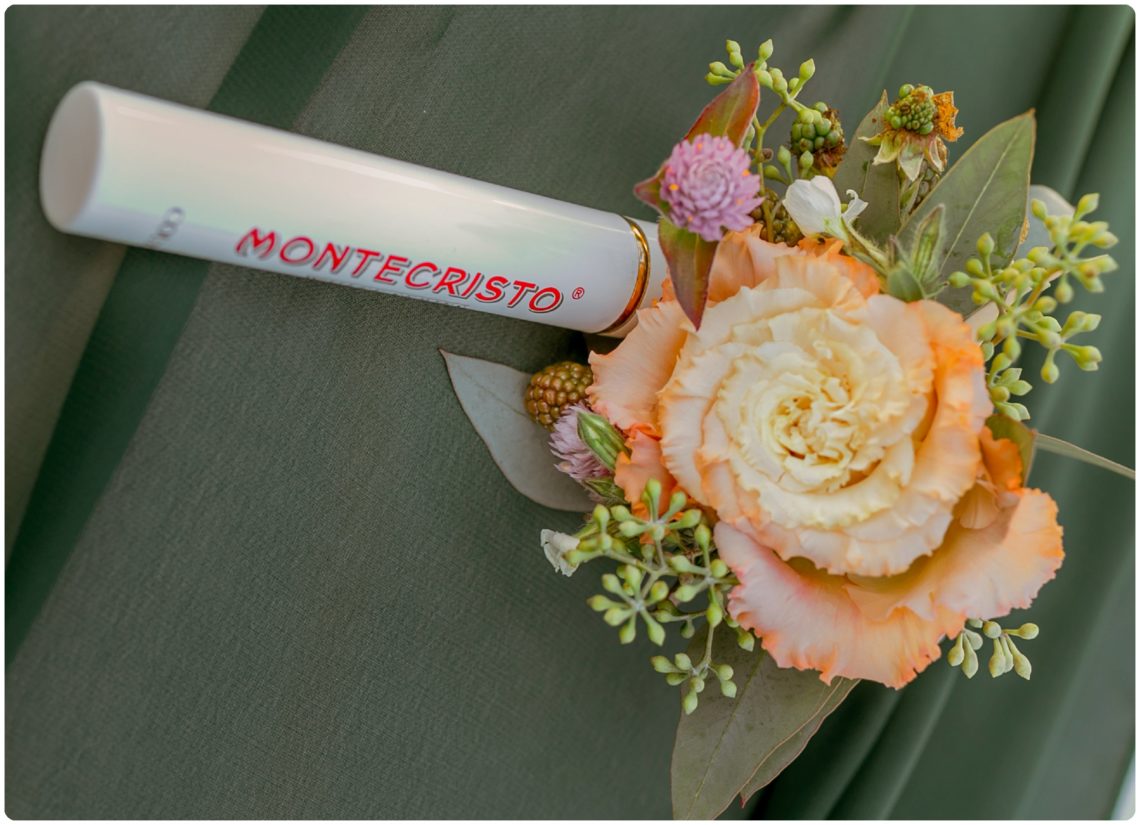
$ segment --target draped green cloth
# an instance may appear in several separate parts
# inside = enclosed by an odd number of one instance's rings
[[[648,217],[629,187],[654,169],[711,95],[701,76],[729,36],[750,48],[771,35],[785,71],[813,55],[819,68],[810,95],[838,106],[850,131],[882,90],[908,81],[956,91],[965,133],[951,158],[995,123],[1035,106],[1040,124],[1033,178],[1070,198],[1094,189],[1121,240],[1105,294],[1079,296],[1075,307],[1106,314],[1090,341],[1106,353],[1099,375],[1064,364],[1060,382],[1028,397],[1037,427],[1131,466],[1134,452],[1134,163],[1133,12],[1126,7],[491,8],[15,8],[6,13],[6,489],[7,815],[17,818],[668,817],[668,767],[679,697],[647,666],[648,642],[625,648],[582,602],[598,589],[596,569],[557,577],[537,547],[540,528],[572,529],[577,517],[533,504],[508,486],[462,413],[437,350],[441,348],[531,370],[586,350],[580,334],[479,313],[65,236],[47,226],[37,196],[38,157],[51,111],[70,85],[87,78],[460,174],[611,211]],[[1034,662],[1033,680],[964,678],[940,661],[900,692],[862,683],[799,758],[742,813],[762,817],[1106,817],[1112,809],[1134,746],[1134,485],[1099,470],[1042,454],[1031,479],[1060,502],[1068,558],[1027,615],[1043,629],[1024,649]]]

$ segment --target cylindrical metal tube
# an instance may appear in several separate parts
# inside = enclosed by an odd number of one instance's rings
[[[50,223],[62,231],[211,260],[446,303],[588,332],[623,334],[634,324],[633,311],[659,296],[666,269],[652,224],[430,169],[86,81],[70,89],[55,112],[45,141],[40,178],[42,205]]]

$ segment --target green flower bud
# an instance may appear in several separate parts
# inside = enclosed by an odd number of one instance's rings
[[[617,607],[608,609],[603,616],[603,620],[609,625],[615,627],[623,623],[629,617],[630,610]]]
[[[624,521],[619,523],[618,528],[619,533],[626,537],[633,537],[639,535],[648,529],[647,525],[636,521]]]
[[[992,236],[987,232],[980,237],[977,243],[977,251],[983,258],[987,258],[992,255],[995,245]]]
[[[711,539],[711,532],[707,525],[702,523],[695,528],[694,533],[694,539],[699,549],[704,550],[708,549]]]
[[[1095,193],[1091,193],[1083,196],[1079,200],[1075,210],[1075,216],[1083,216],[1096,210],[1099,205],[1099,195]]]
[[[655,603],[666,598],[669,591],[669,585],[664,581],[659,580],[652,585],[647,596],[650,604]]]
[[[1047,383],[1051,384],[1056,382],[1059,377],[1059,368],[1055,365],[1054,354],[1051,350],[1048,354],[1041,370],[1041,377]]]
[[[914,86],[910,83],[901,85],[898,92],[898,98],[904,98],[909,96],[914,90]]]
[[[771,89],[773,84],[771,73],[763,69],[758,68],[755,72],[758,82],[763,87]]]
[[[694,565],[685,557],[681,555],[673,555],[668,558],[667,564],[670,568],[679,573],[690,573],[695,572],[699,569]]]
[[[619,640],[621,644],[630,644],[636,639],[636,617],[631,617],[627,623],[619,630]]]
[[[1030,204],[1031,214],[1039,220],[1044,221],[1047,215],[1047,211],[1044,203],[1038,199],[1032,199]]]
[[[592,597],[587,600],[587,605],[592,609],[598,612],[601,612],[611,608],[620,607],[617,603],[599,594]]]
[[[579,412],[577,419],[577,427],[579,436],[603,465],[613,471],[616,461],[617,455],[625,451],[625,443],[619,431],[603,417],[597,414],[588,412]]]
[[[993,644],[993,653],[988,663],[988,667],[991,677],[996,678],[1002,675],[1009,670],[1012,665],[1012,661],[1007,659],[1007,655],[1005,650],[999,639],[994,639]]]
[[[710,571],[715,578],[723,578],[728,575],[729,569],[727,564],[720,559],[714,559],[710,565]]]
[[[742,628],[737,628],[737,643],[740,648],[748,652],[754,651],[756,638],[752,633]]]
[[[962,666],[962,672],[971,680],[976,673],[978,668],[978,659],[976,654],[971,646],[964,647],[964,660]]]
[[[963,634],[969,647],[973,650],[979,650],[983,644],[982,636],[970,629],[964,629]]]
[[[1037,625],[1033,623],[1025,623],[1014,631],[1007,631],[1010,633],[1016,635],[1022,639],[1031,640],[1037,637],[1039,633],[1039,629]]]
[[[760,61],[766,61],[771,58],[774,51],[773,41],[769,39],[760,44],[758,51],[758,56]]]
[[[791,156],[790,152],[786,146],[781,145],[778,149],[776,155],[777,162],[782,166],[789,166],[791,162]]]
[[[739,69],[744,68],[744,63],[739,43],[730,39],[726,41],[726,51],[729,57],[730,64]]]
[[[966,620],[966,625],[971,628],[976,629],[982,629],[984,622],[979,619],[971,618]]]
[[[715,601],[710,603],[706,611],[706,617],[709,624],[710,628],[714,628],[718,626],[723,619],[724,615],[723,609]]]
[[[683,604],[692,600],[700,592],[700,588],[695,585],[683,585],[674,592],[674,596],[677,602]]]
[[[994,639],[998,638],[1001,634],[1002,630],[1000,626],[996,622],[990,621],[983,622],[982,632],[987,638]]]
[[[734,698],[737,694],[737,687],[735,683],[729,680],[719,682],[722,695],[729,699]]]
[[[814,162],[814,157],[810,151],[804,151],[799,157],[799,164],[800,168],[805,170],[811,167]]]
[[[647,636],[652,643],[659,646],[663,644],[665,640],[665,632],[663,627],[655,620],[647,615],[643,615],[643,620],[646,624]]]
[[[727,85],[732,82],[732,78],[725,77],[720,75],[714,74],[710,72],[705,76],[705,80],[708,84],[713,86],[722,85]]]
[[[1102,359],[1102,355],[1096,346],[1079,346],[1071,348],[1071,353],[1080,369],[1084,371],[1096,371]]]
[[[1073,299],[1074,292],[1066,277],[1061,279],[1054,292],[1055,296],[1060,303],[1068,303]]]
[[[899,129],[903,127],[903,122],[901,118],[896,115],[891,117],[889,122],[894,129]]]
[[[695,710],[699,702],[697,692],[691,689],[686,694],[685,692],[682,702],[682,707],[685,714],[689,715]]]
[[[627,564],[618,568],[618,575],[628,583],[630,587],[635,589],[639,587],[643,580],[643,571],[637,567]]]
[[[686,681],[687,677],[684,673],[671,673],[666,675],[665,679],[667,684],[676,687]]]
[[[722,76],[732,76],[733,74],[723,62],[717,61],[709,64],[710,73]]]
[[[609,592],[620,596],[624,594],[619,580],[617,576],[611,573],[602,575],[601,580],[603,588]]]
[[[965,655],[963,647],[963,636],[960,634],[957,640],[948,653],[947,660],[951,667],[957,667],[962,664]]]
[[[692,671],[692,662],[688,655],[684,653],[677,653],[674,658],[674,663],[678,669],[686,671]]]
[[[691,621],[687,621],[683,623],[679,634],[685,639],[691,639],[695,634],[695,627]]]
[[[655,671],[659,673],[674,673],[675,671],[672,663],[664,656],[657,655],[651,658],[650,662]]]
[[[732,667],[726,664],[722,664],[715,667],[714,670],[719,680],[724,681],[730,680],[734,676],[734,671]]]
[[[808,59],[802,63],[799,69],[799,76],[804,83],[814,75],[816,69],[814,59]]]

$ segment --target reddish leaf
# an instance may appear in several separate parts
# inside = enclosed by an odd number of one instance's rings
[[[683,140],[688,140],[699,134],[729,137],[737,146],[741,144],[757,110],[760,98],[759,85],[751,64],[741,72],[739,76],[708,104],[686,134]],[[660,196],[660,187],[665,171],[664,162],[654,176],[637,184],[633,189],[637,197],[663,214],[667,214]]]
[[[689,139],[699,134],[706,134],[729,137],[736,145],[740,145],[757,110],[760,98],[760,88],[751,64],[712,101],[707,105],[684,138]]]
[[[705,240],[696,234],[680,228],[663,217],[659,222],[659,242],[667,261],[669,273],[678,302],[695,327],[699,328],[708,295],[709,276],[718,244]]]

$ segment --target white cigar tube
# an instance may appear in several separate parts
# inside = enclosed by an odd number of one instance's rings
[[[90,82],[73,86],[58,106],[47,132],[40,170],[41,199],[48,221],[61,231],[210,260],[429,300],[589,332],[622,335],[635,324],[634,311],[659,296],[666,269],[652,224],[383,157]]]

